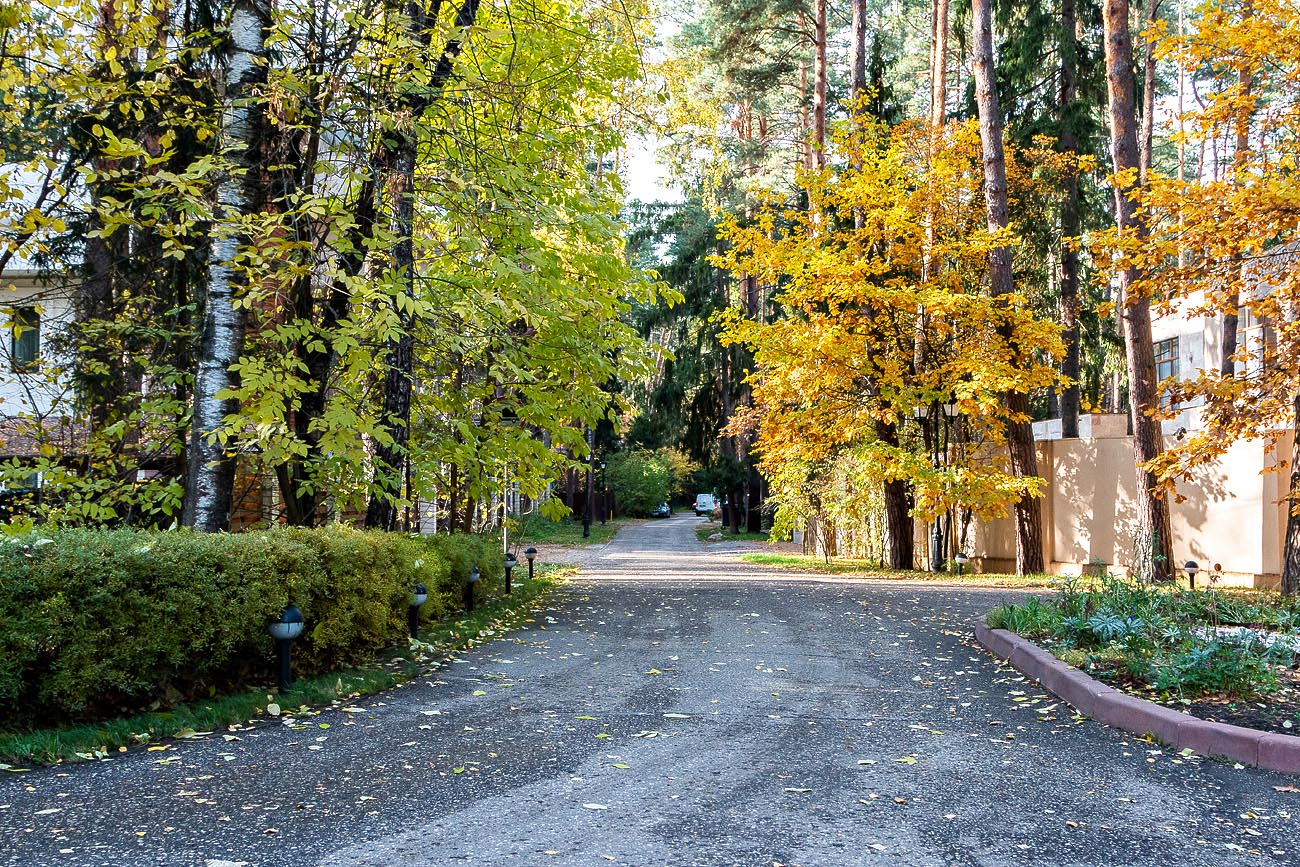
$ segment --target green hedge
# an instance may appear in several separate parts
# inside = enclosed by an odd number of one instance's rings
[[[294,647],[294,671],[307,676],[371,658],[379,649],[406,636],[409,596],[414,583],[425,582],[431,594],[421,613],[425,619],[441,618],[461,608],[465,577],[474,563],[481,571],[479,598],[497,592],[503,582],[502,555],[489,538],[467,535],[424,538],[330,526],[322,529],[282,529],[240,534],[69,529],[0,540],[0,720],[6,727],[110,716],[167,706],[182,700],[272,679],[274,647],[265,627],[288,604],[296,604],[305,614],[306,630]]]

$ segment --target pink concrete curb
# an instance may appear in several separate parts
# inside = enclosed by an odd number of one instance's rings
[[[1100,683],[1081,671],[1063,662],[1025,638],[1003,629],[991,629],[981,620],[975,627],[976,638],[993,654],[1007,661],[1083,714],[1103,723],[1139,736],[1150,734],[1175,749],[1189,749],[1203,756],[1223,756],[1241,763],[1287,774],[1300,774],[1300,737],[1266,732],[1200,719],[1126,694]]]

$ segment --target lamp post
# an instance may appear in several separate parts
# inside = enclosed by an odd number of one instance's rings
[[[600,472],[600,486],[602,497],[601,518],[600,522],[603,527],[606,523],[609,509],[606,476],[606,463],[603,459],[599,464]]]
[[[1197,562],[1193,560],[1188,560],[1184,566],[1189,582],[1189,589],[1195,590],[1195,576],[1199,570],[1199,566]]]
[[[530,581],[534,579],[534,562],[537,555],[537,548],[530,546],[523,551],[528,562],[529,576],[528,575]]]
[[[960,551],[955,554],[954,560],[957,566],[957,573],[959,576],[963,575],[964,567],[968,562],[969,557],[963,552]]]
[[[504,560],[505,582],[505,591],[508,596],[512,591],[512,573],[514,568],[518,565],[516,557],[512,554],[508,553]]]
[[[419,610],[428,597],[427,588],[424,583],[418,583],[415,587],[410,598],[409,611],[409,630],[411,639],[418,639],[419,615]]]
[[[585,506],[583,516],[583,538],[589,538],[592,519],[593,500],[592,479],[595,458],[594,451],[594,429],[589,427],[587,431],[587,443],[589,452],[586,470],[585,493]]]
[[[293,605],[289,605],[283,611],[278,619],[268,624],[268,631],[277,643],[278,665],[278,691],[283,694],[287,692],[292,684],[291,661],[291,649],[293,640],[300,636],[304,628],[304,617],[300,609]]]
[[[475,585],[480,581],[480,571],[476,564],[472,568],[465,586],[465,608],[467,613],[473,613],[475,604]]]

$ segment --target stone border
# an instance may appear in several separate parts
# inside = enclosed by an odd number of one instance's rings
[[[1024,638],[1006,630],[989,628],[981,619],[975,626],[976,637],[987,650],[1005,660],[1086,716],[1138,736],[1150,734],[1175,749],[1187,748],[1202,756],[1223,756],[1241,763],[1287,774],[1300,774],[1300,737],[1266,732],[1205,720],[1128,695],[1099,682]]]

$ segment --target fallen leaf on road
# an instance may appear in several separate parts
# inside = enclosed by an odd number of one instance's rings
[[[616,763],[611,766],[617,769],[631,769],[631,766],[623,763]]]
[[[483,690],[476,690],[471,694],[474,696],[485,696],[487,693]]]
[[[907,756],[895,759],[896,762],[906,764],[913,765],[917,763],[917,757],[914,755]]]
[[[1273,786],[1274,790],[1278,792],[1295,793],[1300,793],[1300,789],[1292,785],[1287,785],[1283,786]]]
[[[596,810],[608,810],[608,805],[596,803],[585,803],[582,805],[585,809]]]

